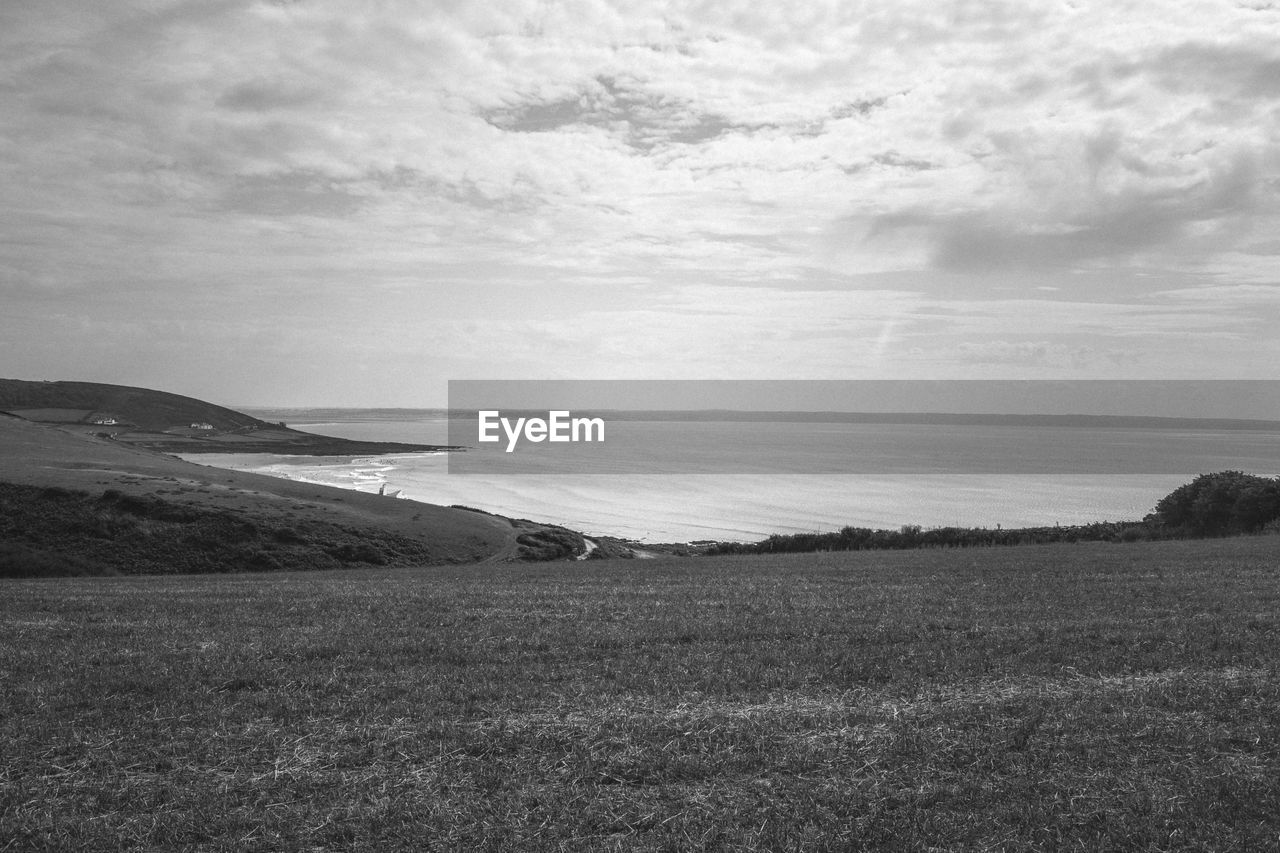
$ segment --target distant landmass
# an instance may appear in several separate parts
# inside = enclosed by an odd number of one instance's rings
[[[171,453],[241,453],[264,452],[301,455],[355,455],[439,451],[454,449],[447,446],[392,442],[358,441],[304,432],[191,397],[151,389],[90,382],[0,379],[0,411],[34,422],[54,424],[108,438],[121,444]]]
[[[601,410],[582,414],[596,414],[618,420],[764,422],[895,424],[988,426],[1229,430],[1280,431],[1280,421],[1256,419],[1146,416],[1140,415],[1036,414],[917,412],[767,411],[715,410],[667,411]]]
[[[1042,427],[1226,430],[1280,432],[1280,420],[1215,417],[1180,417],[1137,415],[962,413],[933,412],[771,411],[716,409],[692,410],[611,409],[583,407],[571,409],[576,416],[596,416],[615,421],[741,422],[830,423]],[[303,423],[341,422],[346,420],[371,421],[404,421],[422,418],[446,418],[454,420],[475,420],[477,409],[415,408],[301,407],[281,408],[244,407],[244,411],[266,419]],[[545,416],[549,409],[503,408],[496,406],[508,417]]]
[[[572,409],[574,416],[600,417],[615,421],[841,423],[889,425],[932,425],[1162,429],[1235,430],[1280,432],[1280,420],[1132,415],[968,413],[930,412],[778,411],[761,411],[718,409],[690,410],[614,409],[582,407]],[[447,417],[454,420],[476,419],[477,409],[372,409],[366,410],[329,408],[325,409],[253,410],[260,412],[288,412],[306,420],[340,420],[359,412],[360,419],[408,419],[413,416],[428,417]],[[547,409],[522,408],[500,408],[505,417],[545,416]]]

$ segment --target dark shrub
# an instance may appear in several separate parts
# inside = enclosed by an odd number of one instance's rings
[[[1155,517],[1163,526],[1195,536],[1215,536],[1256,532],[1280,516],[1280,481],[1234,471],[1202,475],[1163,498],[1156,506]]]
[[[565,529],[549,528],[518,535],[517,540],[521,560],[542,561],[572,558],[586,550],[581,535]]]
[[[1128,543],[1132,542],[1145,541],[1150,539],[1150,533],[1145,527],[1134,525],[1122,529],[1119,534],[1119,541]]]

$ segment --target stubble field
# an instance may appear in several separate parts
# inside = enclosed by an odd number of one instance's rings
[[[723,850],[990,849],[1258,850],[1280,847],[1280,537],[1212,541],[895,552],[219,576],[79,578],[0,582],[0,850]]]

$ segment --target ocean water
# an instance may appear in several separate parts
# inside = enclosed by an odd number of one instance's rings
[[[400,497],[447,505],[459,504],[509,516],[560,524],[588,533],[651,542],[686,542],[706,539],[752,541],[772,534],[836,530],[846,525],[893,528],[904,525],[1013,527],[1141,519],[1161,497],[1200,473],[1234,468],[1270,476],[1280,475],[1280,435],[1255,433],[1113,430],[1094,436],[1037,427],[1003,427],[980,434],[948,427],[817,424],[734,424],[735,435],[750,430],[741,446],[774,460],[760,471],[717,473],[742,467],[706,459],[724,445],[705,440],[706,424],[655,426],[648,435],[649,447],[604,460],[583,455],[581,470],[573,470],[573,457],[557,456],[556,467],[539,474],[449,473],[447,454],[409,454],[372,457],[310,457],[257,454],[200,454],[185,457],[200,463],[369,492],[401,490]],[[352,412],[323,421],[287,420],[293,428],[355,439],[444,444],[448,442],[447,421],[440,417]],[[662,454],[664,470],[690,470],[695,473],[646,474],[646,460]],[[849,463],[850,446],[864,455]],[[833,466],[832,453],[847,454]]]

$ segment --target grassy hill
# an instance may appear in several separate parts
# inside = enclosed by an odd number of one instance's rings
[[[242,453],[265,452],[304,455],[355,455],[433,451],[449,448],[399,442],[354,441],[296,430],[197,399],[151,389],[86,382],[40,382],[0,378],[0,411],[35,422],[55,424],[97,435],[106,435],[118,443],[170,453]]]
[[[108,417],[147,430],[163,431],[174,428],[189,428],[192,423],[207,423],[215,429],[227,431],[253,427],[265,427],[271,424],[243,413],[193,398],[156,390],[90,382],[56,381],[49,382],[0,379],[0,411],[11,412],[35,420],[61,421],[76,412],[86,413],[74,421],[88,423],[95,417]]]
[[[0,416],[0,574],[158,573],[330,568],[344,564],[415,565],[509,559],[563,557],[582,548],[581,536],[561,529],[492,515],[199,465],[162,453],[100,437],[73,427],[35,423],[11,416]]]

